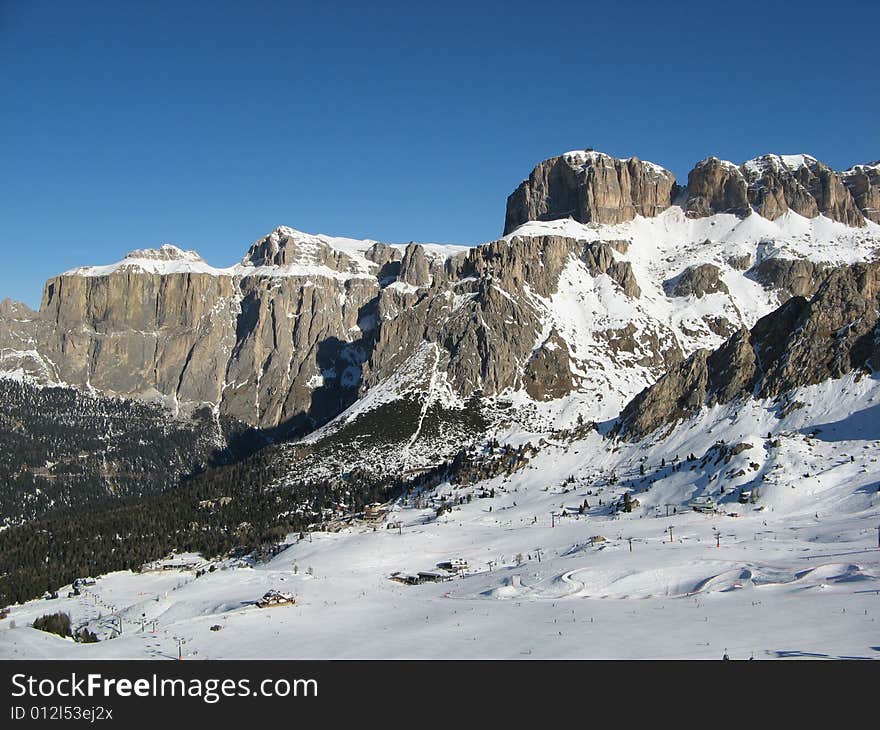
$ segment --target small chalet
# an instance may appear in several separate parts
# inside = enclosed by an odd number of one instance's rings
[[[461,558],[451,559],[451,560],[438,563],[437,567],[443,570],[453,573],[458,573],[468,569],[468,562]]]
[[[687,505],[694,511],[705,513],[715,512],[717,506],[711,496],[699,496]]]
[[[187,561],[182,560],[178,561],[170,561],[162,564],[162,570],[192,570],[198,567],[200,561]]]
[[[453,576],[448,572],[444,570],[437,570],[433,571],[421,571],[418,573],[419,583],[428,582],[438,582],[451,580]]]
[[[390,579],[406,585],[417,585],[421,583],[421,580],[418,574],[405,573],[398,571],[390,575]]]
[[[365,507],[363,515],[363,519],[366,521],[375,522],[381,521],[384,517],[386,513],[386,509],[379,503],[373,503]]]
[[[295,604],[296,600],[292,594],[274,590],[270,590],[260,599],[255,604],[261,608],[267,608]]]

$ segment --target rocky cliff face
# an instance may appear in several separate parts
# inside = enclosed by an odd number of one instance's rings
[[[810,297],[815,293],[830,267],[828,264],[803,259],[769,258],[754,267],[752,272],[755,278],[765,286],[777,290],[781,295],[783,300],[793,296]]]
[[[18,376],[22,375],[37,382],[54,382],[58,380],[58,370],[54,363],[46,357],[43,348],[38,347],[38,343],[45,343],[53,335],[53,325],[22,303],[6,299],[0,301],[0,372]]]
[[[816,217],[820,213],[831,219],[853,226],[864,225],[864,217],[844,183],[842,176],[809,155],[782,156],[778,155],[766,155],[744,163],[742,170],[749,184],[748,192],[750,203],[759,214],[771,220],[778,218],[790,209],[808,218]]]
[[[239,266],[215,270],[194,254],[170,248],[135,252],[115,266],[81,268],[52,278],[46,285],[40,314],[7,306],[4,313],[11,323],[18,312],[24,319],[17,326],[28,350],[52,365],[39,379],[93,389],[111,395],[159,400],[184,413],[207,403],[221,413],[260,427],[305,433],[334,417],[372,389],[401,377],[425,392],[445,388],[449,402],[461,403],[476,394],[489,397],[522,391],[538,402],[560,398],[607,379],[603,353],[621,368],[637,367],[640,379],[655,377],[683,355],[674,332],[660,322],[633,323],[626,318],[603,318],[588,347],[577,354],[571,347],[571,323],[563,320],[554,303],[563,275],[589,277],[607,298],[638,303],[642,293],[630,262],[625,257],[628,241],[586,241],[566,236],[521,236],[442,256],[422,244],[393,247],[376,243],[331,241],[281,228],[253,245]]]
[[[842,173],[843,182],[849,191],[858,207],[866,218],[876,223],[880,223],[880,161],[867,165],[857,165]]]
[[[773,398],[796,387],[815,384],[859,369],[874,370],[880,358],[880,263],[874,262],[841,267],[832,271],[812,298],[793,297],[775,311],[758,321],[751,330],[741,329],[714,353],[701,349],[631,401],[620,415],[620,431],[631,437],[642,437],[662,426],[673,423],[704,406],[727,402],[743,397]]]
[[[541,162],[508,199],[504,231],[505,235],[529,220],[550,220],[569,216],[582,223],[590,222],[612,224],[631,220],[637,215],[649,217],[656,215],[669,207],[676,189],[674,176],[668,171],[650,162],[644,162],[635,157],[623,160],[590,150],[573,152]]]
[[[689,174],[685,207],[689,215],[696,217],[705,217],[718,213],[733,213],[739,215],[747,215],[749,211],[748,187],[744,175],[735,164],[711,157],[698,163]]]
[[[296,427],[322,420],[326,408],[335,415],[341,403],[353,401],[364,357],[355,345],[370,321],[360,310],[378,294],[377,274],[382,267],[363,256],[351,256],[319,239],[281,228],[253,245],[241,265],[227,269],[213,269],[192,253],[170,248],[135,252],[112,267],[85,267],[53,278],[46,284],[40,316],[50,329],[38,337],[39,350],[57,365],[57,380],[114,395],[161,398],[172,404],[217,404],[223,412],[264,428],[285,423]],[[390,262],[394,255],[378,250],[379,258]]]
[[[810,219],[821,215],[853,227],[862,227],[866,219],[876,222],[880,219],[880,165],[858,165],[840,174],[809,155],[783,155],[769,154],[748,161],[741,166],[713,157],[700,161],[688,175],[688,182],[683,194],[683,206],[690,217],[699,218],[726,212],[747,217],[753,210],[768,220],[776,220],[790,210]],[[570,217],[575,221],[611,224],[632,220],[636,216],[653,217],[670,207],[680,192],[671,173],[656,165],[633,158],[617,160],[599,152],[589,150],[572,152],[541,162],[508,198],[504,232],[509,233],[529,221],[542,221]]]
[[[562,236],[526,236],[498,241],[472,249],[464,256],[450,259],[433,286],[417,287],[408,281],[384,288],[379,298],[380,327],[366,377],[366,386],[374,386],[387,378],[425,342],[435,345],[436,367],[460,397],[467,398],[478,392],[488,396],[526,387],[531,396],[543,401],[571,391],[571,376],[566,345],[560,342],[558,333],[545,333],[546,311],[544,300],[556,293],[561,272],[572,259],[578,259],[593,276],[607,275],[623,297],[638,298],[640,293],[629,262],[617,260],[609,243],[588,243]],[[551,362],[556,367],[553,377],[535,378],[536,368],[546,375]],[[408,247],[402,271],[407,272],[406,257],[417,258]],[[427,284],[429,278],[426,272],[422,279]]]
[[[221,372],[232,344],[228,337],[233,316],[234,287],[231,277],[195,272],[166,274],[121,269],[101,276],[63,274],[48,281],[44,290],[41,313],[53,326],[52,333],[42,348],[57,365],[60,381],[80,386],[89,386],[113,395],[145,394],[151,390],[185,401],[218,401],[221,389],[216,373]]]

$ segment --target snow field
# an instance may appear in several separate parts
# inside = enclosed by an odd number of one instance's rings
[[[97,606],[86,596],[18,605],[0,625],[0,656],[176,658],[179,637],[184,658],[376,658],[380,657],[605,658],[720,658],[725,649],[732,659],[793,657],[876,658],[880,652],[880,552],[877,548],[880,501],[876,461],[880,447],[880,424],[868,416],[880,391],[878,378],[848,378],[798,390],[797,399],[809,404],[778,420],[774,404],[760,403],[712,409],[679,426],[664,440],[614,444],[595,433],[576,443],[547,443],[524,470],[469,487],[439,486],[438,493],[473,497],[437,519],[434,510],[396,503],[388,520],[402,522],[401,529],[360,527],[312,534],[266,563],[245,568],[228,559],[200,578],[185,570],[103,576],[89,591],[103,603]],[[107,634],[109,609],[111,605],[124,622],[123,636],[91,645],[78,644],[29,628],[35,617],[59,610],[69,610],[75,622]],[[409,586],[388,579],[392,572],[430,570],[439,562],[460,557],[469,561],[468,573],[449,581]],[[747,471],[750,488],[757,479],[761,496],[756,503],[738,504],[733,486],[722,496],[708,476],[736,469],[750,461],[759,465]],[[690,469],[689,452],[701,459],[720,438],[730,445],[745,441],[754,445],[725,462]],[[272,587],[297,594],[297,605],[259,610],[251,603]],[[688,511],[686,501],[699,494],[714,493],[722,509],[714,515]],[[632,513],[611,514],[608,506],[629,490],[641,503]],[[157,622],[157,631],[140,632],[140,619]],[[481,489],[496,489],[495,499],[476,497]],[[573,511],[586,499],[590,506],[585,516]],[[780,445],[765,449],[767,431]]]

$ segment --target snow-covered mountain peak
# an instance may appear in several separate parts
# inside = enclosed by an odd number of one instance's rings
[[[320,234],[314,234],[283,225],[277,227],[267,235],[255,242],[254,246],[268,240],[278,245],[288,245],[292,244],[306,248],[322,245],[347,253],[355,251],[365,251],[378,242],[371,239],[357,239]]]
[[[309,233],[286,226],[280,226],[252,244],[236,269],[243,275],[259,273],[275,276],[284,275],[328,275],[336,278],[340,275],[349,276],[374,276],[379,268],[371,259],[369,252],[382,243],[368,239],[356,239]]]
[[[573,150],[563,153],[562,158],[571,165],[584,165],[585,163],[603,159],[614,159],[605,153],[591,149]]]
[[[776,172],[783,171],[795,172],[803,167],[812,168],[819,162],[816,158],[804,153],[798,154],[782,155],[771,153],[754,158],[745,162],[742,167],[748,173],[755,176],[760,176],[770,171]]]
[[[172,244],[166,243],[157,248],[137,249],[126,254],[125,259],[166,261],[180,261],[203,262],[205,261],[195,250],[184,250]]]
[[[156,274],[201,273],[216,275],[225,271],[211,266],[194,250],[185,250],[171,244],[166,243],[157,248],[138,249],[130,251],[122,260],[109,265],[97,266],[82,266],[66,272],[61,275],[68,275],[92,277],[105,276],[118,272],[132,272]]]
[[[715,156],[711,156],[702,160],[695,165],[695,168],[712,164],[712,165],[716,165],[743,175],[739,165],[729,160],[722,159]]]
[[[870,163],[856,164],[841,173],[844,177],[858,172],[880,174],[880,160],[878,160]]]
[[[603,152],[592,149],[586,149],[584,150],[573,150],[566,152],[561,156],[567,163],[573,167],[582,167],[599,163],[606,165],[612,165],[616,163],[626,163],[631,161],[635,161],[645,166],[654,172],[660,174],[672,174],[667,170],[658,164],[635,157],[623,158],[618,158]]]

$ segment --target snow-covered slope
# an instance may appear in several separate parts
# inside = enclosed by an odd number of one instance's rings
[[[529,291],[545,331],[556,330],[572,353],[581,395],[605,393],[608,405],[576,401],[578,395],[542,402],[516,391],[482,400],[481,424],[443,430],[451,412],[469,413],[440,366],[441,346],[426,342],[394,372],[313,436],[292,445],[291,479],[306,472],[315,453],[327,455],[313,473],[328,478],[382,452],[386,473],[417,473],[448,457],[438,445],[478,436],[486,453],[496,453],[487,436],[515,446],[531,443],[522,460],[498,475],[412,490],[387,505],[379,521],[333,519],[324,530],[287,537],[288,548],[267,562],[219,559],[187,568],[105,575],[77,596],[17,605],[0,624],[0,657],[175,657],[179,637],[186,657],[679,657],[712,658],[843,657],[876,658],[877,597],[880,593],[878,459],[880,455],[880,378],[861,370],[794,390],[773,401],[742,399],[704,408],[636,442],[613,438],[611,423],[565,431],[555,428],[604,413],[616,415],[614,402],[639,385],[637,360],[621,367],[594,333],[635,323],[639,347],[650,327],[662,328],[682,351],[723,339],[723,333],[696,330],[706,315],[727,312],[745,326],[773,307],[777,294],[759,285],[730,260],[800,253],[837,264],[873,255],[875,230],[838,231],[835,224],[793,218],[780,223],[721,216],[694,221],[673,210],[653,219],[600,228],[564,222],[529,225],[532,233],[614,243],[614,260],[630,263],[641,293],[631,297],[611,275],[595,273],[576,255],[564,262],[556,290],[545,296]],[[34,618],[61,609],[104,639],[96,645],[80,645],[31,629]],[[670,295],[663,283],[702,263],[715,265],[728,289],[685,297]],[[461,559],[469,566],[446,581],[407,585],[391,578],[436,571],[438,564]],[[271,588],[296,593],[296,605],[267,610],[253,603]],[[689,508],[694,500],[711,500],[717,509],[705,514]],[[815,237],[820,253],[798,248],[801,235]],[[530,412],[532,428],[522,426],[524,412]],[[623,511],[624,495],[629,495],[633,511]],[[195,576],[212,561],[216,570]],[[121,620],[123,635],[110,639]]]
[[[703,218],[691,218],[675,205],[654,218],[637,217],[632,221],[615,225],[582,224],[570,219],[526,223],[504,238],[509,241],[522,236],[561,236],[589,242],[616,243],[615,259],[630,264],[641,293],[638,297],[625,296],[607,275],[592,276],[583,261],[573,256],[561,274],[556,294],[540,300],[544,332],[556,328],[569,347],[576,387],[565,403],[535,404],[532,409],[547,415],[536,420],[549,428],[570,426],[576,414],[595,419],[613,418],[627,401],[657,378],[669,362],[663,356],[675,351],[686,357],[699,348],[714,349],[739,327],[749,328],[791,294],[759,280],[761,265],[770,260],[805,261],[829,267],[875,258],[880,250],[880,226],[869,221],[864,228],[853,228],[821,216],[809,219],[790,211],[773,222],[753,213],[745,218],[726,213]],[[703,265],[716,266],[720,290],[703,294],[675,295],[674,284],[684,273]]]
[[[878,482],[880,378],[850,376],[799,390],[791,396],[805,405],[782,417],[776,404],[754,401],[707,410],[676,428],[664,441],[613,442],[594,432],[579,440],[547,439],[527,466],[512,475],[466,486],[442,485],[433,492],[395,503],[383,523],[345,525],[298,540],[268,563],[217,562],[219,569],[196,578],[193,569],[105,575],[79,596],[16,606],[0,625],[0,657],[107,657],[176,658],[178,636],[186,658],[352,657],[645,658],[842,658],[876,658],[880,557],[876,542],[880,502]],[[106,639],[94,645],[75,644],[28,627],[37,616],[62,609]],[[461,558],[469,567],[450,581],[405,586],[389,576],[435,570],[437,563]],[[268,610],[252,604],[270,588],[295,593],[296,605]],[[712,495],[719,503],[718,513],[700,514],[686,507],[691,498]],[[625,491],[640,503],[629,513],[613,509]],[[755,503],[737,499],[744,488],[756,495]],[[441,494],[452,509],[436,517]],[[121,618],[123,636],[108,640]]]

